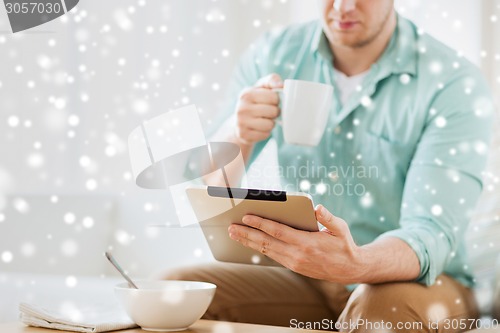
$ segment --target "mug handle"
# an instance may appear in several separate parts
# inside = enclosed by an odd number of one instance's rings
[[[281,103],[282,99],[281,97],[283,93],[283,88],[273,88],[271,89],[274,93],[275,92],[278,94],[280,102],[279,103],[280,113],[276,119],[275,120],[276,124],[282,126],[282,117],[281,113],[282,107]]]

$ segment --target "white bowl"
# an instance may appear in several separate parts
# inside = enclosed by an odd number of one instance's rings
[[[139,289],[130,288],[127,282],[121,283],[115,287],[115,292],[131,319],[144,330],[153,331],[176,331],[186,329],[200,318],[205,313],[213,298],[216,289],[216,285],[206,282],[184,281],[139,281],[135,282]]]

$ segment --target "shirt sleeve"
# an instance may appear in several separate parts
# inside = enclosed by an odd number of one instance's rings
[[[433,285],[437,276],[443,272],[450,260],[454,257],[458,247],[463,241],[469,218],[482,189],[481,175],[486,163],[492,120],[494,113],[493,103],[486,84],[480,74],[462,75],[453,80],[437,93],[430,104],[426,124],[409,169],[405,182],[400,218],[400,228],[383,234],[379,237],[396,237],[406,242],[415,252],[420,263],[420,274],[417,281],[426,285]]]

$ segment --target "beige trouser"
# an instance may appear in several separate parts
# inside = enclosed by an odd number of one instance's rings
[[[351,293],[341,284],[317,280],[305,277],[283,268],[215,263],[170,271],[162,278],[176,280],[191,280],[211,282],[217,285],[217,290],[213,301],[205,315],[205,319],[307,328],[337,330],[344,332],[461,332],[460,325],[470,319],[478,317],[477,307],[471,290],[444,274],[439,277],[436,284],[430,287],[411,282],[370,285],[360,285]]]

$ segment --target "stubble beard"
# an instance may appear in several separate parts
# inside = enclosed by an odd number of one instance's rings
[[[362,48],[371,43],[380,35],[386,26],[389,22],[390,18],[393,13],[393,9],[392,9],[390,10],[389,10],[380,24],[377,28],[373,30],[373,33],[369,34],[369,36],[359,41],[355,41],[351,43],[346,43],[339,41],[339,46],[349,47],[354,49],[361,48]]]

